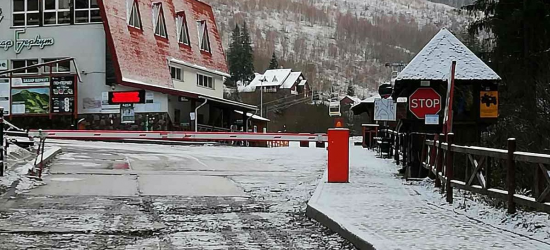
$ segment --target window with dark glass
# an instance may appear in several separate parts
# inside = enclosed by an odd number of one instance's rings
[[[100,9],[99,10],[98,0],[75,0],[74,13],[74,17],[75,23],[90,23],[101,22]]]
[[[198,74],[197,75],[197,84],[198,86],[207,88],[214,89],[213,78],[211,77],[206,76]]]
[[[71,0],[43,0],[43,21],[44,25],[71,24]]]
[[[131,1],[131,9],[129,10],[128,17],[128,25],[132,27],[134,27],[140,29],[142,28],[140,15],[139,10],[137,4],[137,2],[133,0],[128,0],[126,1]]]
[[[11,65],[12,65],[12,69],[15,69],[22,68],[38,64],[38,59],[27,59],[25,60],[12,60]],[[39,72],[38,68],[29,68],[31,69],[27,69],[14,72],[14,73],[23,74],[36,74]]]
[[[197,25],[199,32],[199,40],[200,48],[202,51],[211,52],[211,50],[207,25],[206,21],[199,21],[198,20]]]
[[[182,69],[180,68],[175,67],[171,67],[170,66],[171,74],[172,79],[181,81],[183,79],[182,74]]]
[[[51,70],[52,73],[57,73],[70,72],[70,61],[64,61],[66,62],[61,62],[51,65],[52,69]],[[49,73],[50,71],[50,66],[44,66],[44,73]],[[60,59],[43,59],[44,63],[55,61]]]
[[[185,14],[181,13],[182,14],[178,14],[176,18],[177,32],[178,42],[183,44],[190,45],[190,41],[189,36],[187,24],[185,17]]]
[[[167,38],[167,35],[165,21],[162,5],[161,3],[154,3],[153,6],[153,27],[155,27],[155,35]]]
[[[39,9],[39,0],[13,0],[13,26],[17,27],[32,26],[36,26],[40,24],[39,16],[40,18]]]

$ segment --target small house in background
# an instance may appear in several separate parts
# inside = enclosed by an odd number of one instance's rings
[[[442,29],[415,57],[396,78],[392,96],[394,99],[401,98],[408,98],[408,112],[406,118],[401,120],[402,127],[400,132],[418,132],[441,133],[445,115],[448,86],[450,79],[452,61],[456,62],[454,95],[453,102],[453,131],[457,136],[457,143],[474,143],[478,142],[482,131],[495,122],[498,117],[498,85],[501,79],[496,73],[461,42],[447,29]],[[438,125],[426,125],[424,114],[429,115],[436,115],[440,118]],[[435,107],[430,111],[432,103],[439,103],[439,107]],[[424,93],[432,93],[433,98]]]
[[[361,102],[361,99],[357,97],[353,96],[346,95],[346,96],[340,99],[340,106],[345,110],[349,110],[350,107]],[[346,107],[348,108],[343,108]]]
[[[238,86],[238,92],[251,93],[262,90],[263,89],[264,93],[280,93],[288,95],[293,95],[307,97],[311,95],[311,89],[307,80],[301,72],[294,72],[290,69],[271,69],[273,70],[268,70],[263,74],[256,74],[255,78],[248,85],[244,86],[245,85]]]

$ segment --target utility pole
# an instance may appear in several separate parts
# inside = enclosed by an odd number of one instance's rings
[[[261,82],[260,97],[261,100],[259,101],[261,102],[260,105],[260,116],[263,117],[263,91],[264,93],[263,84],[266,80],[267,82],[266,76],[265,78],[265,74],[260,81]]]

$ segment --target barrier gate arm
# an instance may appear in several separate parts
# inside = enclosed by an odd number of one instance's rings
[[[303,134],[281,133],[240,133],[218,132],[196,132],[160,131],[105,131],[51,130],[43,130],[47,138],[52,139],[88,140],[127,140],[131,139],[146,140],[190,141],[291,141],[328,142],[328,138],[327,134]],[[40,134],[38,130],[31,130],[28,135],[32,137],[36,137]]]

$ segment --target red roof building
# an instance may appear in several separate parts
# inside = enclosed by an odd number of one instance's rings
[[[60,1],[53,5],[11,5],[13,1],[0,1],[0,9],[4,9],[3,18],[0,22],[0,37],[10,38],[6,40],[0,39],[0,48],[3,52],[0,64],[0,87],[1,93],[10,93],[0,105],[6,107],[6,113],[17,126],[32,128],[67,128],[77,126],[81,129],[167,130],[192,130],[227,131],[240,121],[250,119],[244,114],[257,110],[255,106],[224,99],[224,81],[229,75],[224,51],[211,6],[196,0],[91,0],[87,1]],[[29,93],[38,100],[21,100]],[[35,19],[36,13],[44,13]],[[240,116],[235,111],[239,111],[244,115]]]

